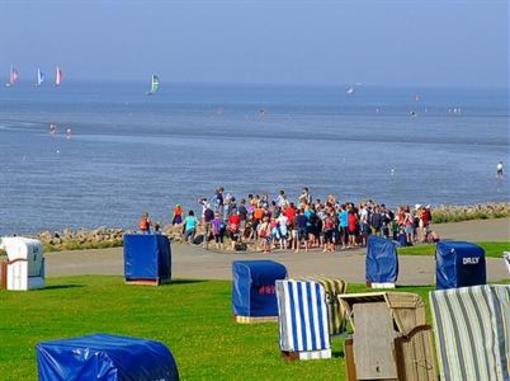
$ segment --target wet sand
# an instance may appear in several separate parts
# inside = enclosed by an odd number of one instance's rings
[[[221,253],[195,246],[176,244],[173,245],[172,272],[174,278],[187,279],[216,279],[231,280],[231,261],[246,259],[273,259],[286,265],[290,275],[295,277],[320,274],[344,278],[350,282],[364,283],[365,249],[337,252],[330,254],[315,250],[308,253],[302,252],[298,253],[277,251],[271,254],[251,253]],[[89,250],[50,253],[46,255],[47,272],[48,276],[95,274],[123,275],[122,247],[113,249]],[[510,240],[510,218],[473,221],[435,225],[434,229],[439,232],[442,239],[456,239],[474,241],[489,241]],[[419,285],[430,284],[434,282],[435,263],[433,257],[415,256],[399,256],[400,269],[398,285]],[[510,277],[502,259],[487,258],[487,271],[489,280],[496,281]]]

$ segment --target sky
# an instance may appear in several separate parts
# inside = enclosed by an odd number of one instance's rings
[[[33,77],[38,65],[48,71],[58,64],[63,68],[67,79],[94,80],[146,80],[154,71],[166,82],[282,84],[318,84],[341,85],[358,83],[391,86],[508,87],[509,47],[509,2],[505,0],[384,0],[326,1],[283,0],[233,1],[79,0],[0,0],[0,76],[7,74],[10,63],[15,64],[23,75]]]

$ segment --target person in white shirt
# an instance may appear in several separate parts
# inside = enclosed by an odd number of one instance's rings
[[[502,178],[504,173],[503,174],[504,169],[503,165],[503,161],[499,161],[499,163],[497,165],[497,176],[498,178]]]
[[[288,219],[283,212],[278,217],[277,221],[278,225],[278,232],[280,244],[280,248],[283,250],[287,248],[288,230]]]

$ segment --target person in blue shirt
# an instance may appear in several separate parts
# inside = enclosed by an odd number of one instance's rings
[[[340,210],[338,214],[339,226],[340,239],[342,243],[342,249],[345,249],[345,245],[347,240],[348,234],[348,212],[345,204],[341,204]]]
[[[187,217],[184,220],[184,241],[192,243],[195,237],[196,231],[196,229],[198,225],[198,221],[194,214],[194,210],[190,210]]]

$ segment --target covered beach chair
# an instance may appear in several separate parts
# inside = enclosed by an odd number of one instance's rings
[[[440,377],[442,381],[454,381],[458,380],[469,381],[487,380],[496,381],[510,381],[510,285],[483,285],[462,288],[434,291],[430,293],[430,299]]]
[[[124,268],[125,280],[127,284],[152,285],[159,285],[165,283],[169,283],[171,279],[171,248],[169,239],[165,236],[157,234],[142,235],[140,234],[126,234],[124,237]]]
[[[398,380],[429,381],[437,379],[434,361],[432,337],[432,329],[426,322],[425,304],[419,295],[402,292],[375,292],[371,293],[345,294],[338,297],[346,310],[354,332],[353,336],[345,340],[345,353],[348,381],[381,379],[390,380]]]
[[[481,247],[472,243],[461,241],[441,241],[436,246],[436,251],[435,255],[436,263],[436,289],[445,289],[472,286],[486,284],[486,273],[485,252]]]
[[[287,278],[287,270],[285,266],[274,261],[268,260],[244,260],[242,261],[233,261],[232,266],[232,306],[235,321],[239,323],[249,323],[275,321],[278,319],[278,308],[275,290],[275,281]]]
[[[347,293],[348,283],[344,279],[332,278],[324,276],[311,276],[303,279],[317,282],[321,284],[325,290],[326,302],[328,309],[329,332],[331,336],[339,335],[345,332],[346,326],[346,312],[344,306],[340,302],[338,297],[343,294]]]
[[[3,237],[0,242],[0,248],[4,250],[7,254],[7,260],[2,262],[0,270],[2,273],[0,276],[2,287],[11,290],[20,290],[24,291],[32,289],[39,289],[45,287],[45,263],[43,246],[40,241],[33,239],[21,237]]]
[[[503,254],[503,258],[507,269],[510,274],[510,252],[504,252]]]
[[[104,334],[96,334],[68,339],[43,342],[36,345],[39,381],[81,381],[86,380],[109,381],[139,381],[152,380],[179,381],[179,376],[177,366],[172,354],[166,346],[160,342],[142,339]]]
[[[286,280],[276,281],[276,288],[279,316],[278,314],[280,341],[280,348],[285,359],[290,360],[297,360],[324,359],[331,358],[331,351],[327,308],[325,291],[320,283],[312,281]]]
[[[367,250],[365,268],[366,282],[368,287],[377,288],[394,288],[398,277],[399,267],[397,249],[398,244],[394,241],[374,235],[370,235],[367,244]]]

